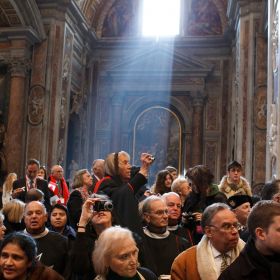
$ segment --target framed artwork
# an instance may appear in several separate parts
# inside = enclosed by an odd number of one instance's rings
[[[181,167],[182,141],[182,131],[180,121],[174,112],[167,108],[156,106],[143,111],[137,118],[134,126],[133,145],[133,163],[136,165],[140,165],[140,156],[142,152],[147,152],[152,154],[156,158],[150,169],[149,182],[151,184],[153,183],[157,172],[169,165],[173,166],[180,171]]]

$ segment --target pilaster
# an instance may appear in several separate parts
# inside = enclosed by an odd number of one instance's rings
[[[7,168],[8,172],[14,172],[21,175],[23,165],[24,151],[25,144],[24,146],[25,137],[24,120],[26,119],[25,104],[26,94],[25,96],[26,79],[27,73],[30,67],[30,61],[25,58],[14,58],[9,61],[9,70],[11,75],[10,90],[9,111],[7,128],[6,141],[6,148]]]

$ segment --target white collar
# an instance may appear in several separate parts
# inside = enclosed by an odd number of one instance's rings
[[[155,233],[151,232],[145,227],[143,228],[144,234],[145,234],[150,237],[156,239],[162,239],[167,238],[170,234],[171,233],[167,230],[162,234]]]
[[[45,230],[41,233],[37,234],[33,234],[29,233],[26,229],[24,229],[24,233],[34,238],[34,239],[38,239],[43,237],[47,235],[49,233],[49,229],[45,228]]]
[[[166,228],[170,231],[176,231],[178,228],[178,224],[174,226],[169,226]]]

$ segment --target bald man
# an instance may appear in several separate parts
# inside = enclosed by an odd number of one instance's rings
[[[34,238],[36,242],[38,249],[38,259],[44,264],[51,267],[59,273],[63,275],[66,266],[68,251],[68,242],[67,238],[58,233],[48,230],[45,225],[48,219],[48,215],[45,206],[41,202],[37,201],[32,201],[27,204],[25,208],[24,214],[24,218],[25,228],[24,232]]]
[[[51,175],[49,179],[49,182],[48,186],[52,193],[52,197],[51,197],[50,201],[52,205],[59,203],[60,203],[66,206],[69,198],[69,192],[68,187],[66,181],[64,177],[64,171],[61,165],[54,165],[51,169]]]

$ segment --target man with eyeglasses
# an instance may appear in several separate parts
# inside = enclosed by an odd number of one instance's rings
[[[172,265],[171,272],[171,279],[178,280],[216,280],[224,269],[225,270],[238,256],[245,244],[239,237],[238,231],[239,225],[235,214],[230,210],[229,206],[223,203],[214,203],[206,208],[203,213],[201,223],[204,233],[203,237],[198,245],[194,246],[180,254],[175,260]]]
[[[142,265],[150,269],[159,277],[164,277],[161,275],[170,275],[170,269],[173,261],[178,254],[190,246],[187,240],[179,236],[174,235],[167,229],[168,223],[168,208],[164,200],[158,196],[153,195],[143,200],[142,211],[142,216],[146,224],[143,230],[144,232],[143,242],[140,246],[140,253],[139,257],[141,265]],[[180,198],[179,203],[180,205]]]
[[[220,275],[219,280],[275,280],[280,278],[280,204],[273,201],[266,200],[258,202],[253,208],[248,218],[248,229],[251,236],[247,242],[243,250],[233,264]]]

